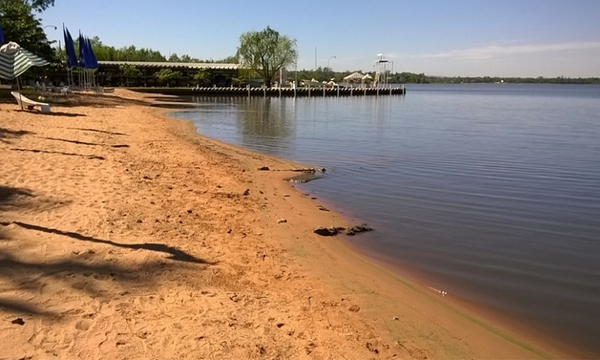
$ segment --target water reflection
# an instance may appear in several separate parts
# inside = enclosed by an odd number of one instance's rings
[[[243,143],[254,143],[262,141],[269,142],[274,148],[282,150],[290,148],[295,134],[295,128],[293,112],[294,108],[292,105],[291,115],[288,107],[289,99],[267,98],[245,98],[239,100],[237,115],[237,130],[242,136]]]

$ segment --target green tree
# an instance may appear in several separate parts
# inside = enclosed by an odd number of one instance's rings
[[[172,70],[167,68],[165,68],[160,70],[154,75],[157,77],[159,83],[164,85],[165,83],[168,87],[172,81],[173,80],[177,78],[181,77],[181,72]]]
[[[242,34],[240,38],[240,45],[237,51],[237,56],[242,64],[247,66],[256,72],[264,81],[265,85],[270,86],[273,78],[279,71],[280,69],[292,64],[297,60],[298,54],[296,48],[296,40],[293,40],[284,35],[281,35],[276,31],[269,27],[259,32],[253,31]]]
[[[54,4],[55,0],[26,0],[25,3],[31,7],[34,11],[41,12],[45,10],[49,7],[54,6]]]
[[[96,56],[98,60],[105,61],[144,61],[163,62],[167,60],[160,52],[147,48],[137,48],[132,45],[127,47],[117,48],[103,44],[101,40],[96,36],[90,40]],[[75,45],[77,48],[77,41]]]
[[[209,70],[205,68],[202,68],[204,69],[200,69],[194,76],[194,79],[201,85],[205,86],[210,85],[210,82],[211,74]]]
[[[169,62],[181,62],[181,60],[177,54],[175,53],[173,53],[173,55],[172,53],[168,59]]]
[[[134,66],[129,64],[123,64],[118,67],[126,78],[126,86],[129,86],[129,78],[137,78],[141,76],[142,74],[141,70]]]
[[[0,22],[3,28],[6,42],[11,41],[15,42],[31,52],[49,61],[55,61],[55,54],[51,46],[41,25],[41,19],[36,18],[34,14],[34,8],[28,3],[39,3],[38,8],[42,4],[47,4],[47,2],[16,0],[2,0],[0,3]]]
[[[238,56],[236,55],[232,55],[220,60],[215,61],[215,63],[221,63],[234,64],[238,64],[239,62]]]
[[[252,69],[246,68],[239,68],[237,76],[233,77],[232,81],[234,85],[239,86],[243,86],[248,83],[251,79],[256,79],[257,75]]]
[[[188,63],[190,62],[194,62],[195,59],[186,54],[185,54],[181,56],[179,60],[180,62],[184,62]]]

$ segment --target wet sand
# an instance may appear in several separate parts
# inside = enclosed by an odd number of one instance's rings
[[[114,96],[74,96],[70,106],[54,106],[52,116],[20,111],[15,104],[0,104],[0,342],[0,359],[32,358],[140,359],[151,358],[418,358],[511,358],[565,357],[548,345],[531,338],[525,341],[454,305],[440,294],[400,277],[349,248],[339,238],[321,237],[311,231],[318,226],[348,226],[347,221],[331,211],[320,211],[317,201],[305,196],[284,180],[299,174],[290,170],[307,166],[250,152],[197,135],[191,123],[166,117],[165,110],[149,106],[157,100],[119,89]]]

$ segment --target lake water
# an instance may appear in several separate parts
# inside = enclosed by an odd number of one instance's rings
[[[174,116],[194,121],[199,133],[250,149],[326,168],[328,172],[320,179],[304,185],[302,189],[332,204],[339,211],[369,223],[377,231],[349,239],[351,243],[369,255],[454,296],[498,313],[510,315],[528,327],[590,354],[600,354],[600,86],[540,85],[407,85],[407,96],[335,98],[196,98],[197,110],[182,112]]]

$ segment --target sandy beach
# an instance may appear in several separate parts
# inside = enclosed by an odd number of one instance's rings
[[[0,359],[269,359],[280,358],[307,359],[432,359],[465,358],[523,359],[566,356],[546,343],[517,336],[455,304],[440,294],[401,277],[348,248],[338,237],[323,237],[313,233],[315,226],[352,226],[333,211],[321,211],[318,201],[295,190],[285,179],[298,174],[292,170],[307,166],[250,152],[197,135],[191,123],[166,117],[166,110],[151,106],[157,100],[120,89],[112,96],[74,96],[69,106],[54,106],[52,116],[20,110],[16,104],[0,103],[0,349]]]

